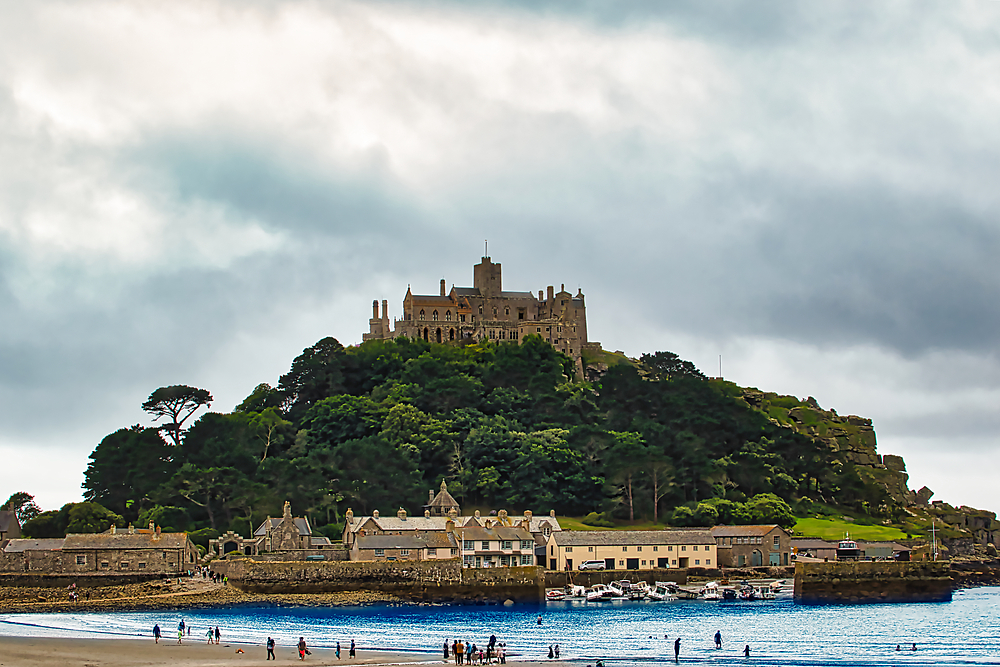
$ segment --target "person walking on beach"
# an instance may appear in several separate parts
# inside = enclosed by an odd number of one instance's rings
[[[339,641],[337,641],[336,644],[336,656],[339,661],[341,657],[341,646]]]
[[[557,643],[554,648],[554,654],[556,659],[560,659],[560,651],[559,646]]]
[[[214,635],[213,631],[211,627],[210,626],[206,633],[207,643],[208,644],[212,644],[213,642]]]
[[[459,661],[458,652],[458,647],[459,643],[458,640],[453,640],[451,647],[451,653],[453,657],[455,664],[457,665]]]
[[[674,646],[675,662],[679,662],[679,657],[681,638],[679,637],[674,641]]]
[[[715,634],[714,638],[716,649],[722,649],[722,640],[721,631],[717,630]]]
[[[177,644],[182,644],[183,633],[183,629],[179,628],[178,629],[178,639]]]
[[[750,657],[750,648],[748,644],[746,644],[743,652],[745,657],[748,658]]]
[[[154,643],[157,643],[161,636],[161,630],[158,624],[154,624],[153,633],[154,639]]]
[[[354,658],[356,657],[356,647],[355,642],[352,638],[349,653],[349,657],[353,659]]]
[[[445,640],[443,646],[443,657],[445,662],[447,662],[449,657],[449,644],[447,640]]]
[[[554,650],[553,645],[549,645],[548,656],[549,659],[554,659]]]
[[[307,649],[306,643],[303,637],[300,637],[297,647],[299,652],[300,660],[304,660],[306,655]]]
[[[275,643],[274,638],[268,637],[266,644],[267,656],[266,660],[277,660],[274,653]]]
[[[458,639],[455,655],[455,661],[457,665],[462,665],[464,659],[465,643]]]
[[[220,630],[218,626],[216,626],[214,631],[215,643],[217,646],[220,642],[220,637],[221,635]]]

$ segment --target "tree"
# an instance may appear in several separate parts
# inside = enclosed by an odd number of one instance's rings
[[[790,506],[782,499],[772,493],[763,493],[755,496],[746,502],[746,508],[753,523],[766,524],[777,524],[782,527],[788,529],[792,528],[796,522],[796,518]]]
[[[176,449],[165,442],[158,429],[136,425],[130,428],[121,429],[105,437],[90,455],[83,484],[85,500],[96,502],[117,512],[135,519],[154,491],[171,477],[177,466],[172,454],[176,453]]]
[[[639,474],[645,469],[646,461],[646,449],[644,441],[639,434],[630,432],[613,432],[616,442],[608,453],[608,467],[611,474],[611,480],[620,484],[627,500],[629,511],[629,521],[634,521],[634,493],[633,489],[634,477]]]
[[[692,378],[702,380],[706,379],[693,363],[682,359],[675,353],[663,351],[659,351],[652,354],[643,354],[640,358],[640,363],[656,380],[665,380],[677,378]]]
[[[10,511],[14,512],[18,520],[19,524],[23,526],[26,522],[36,517],[41,513],[41,509],[34,500],[34,496],[22,491],[14,493],[3,505],[0,510]]]
[[[120,528],[125,526],[124,518],[97,503],[89,502],[69,503],[57,510],[43,512],[29,521],[21,529],[26,537],[38,539],[63,537],[68,533],[96,533],[108,530],[112,524]]]
[[[155,416],[153,422],[163,418],[171,420],[161,427],[178,447],[181,441],[181,429],[184,422],[196,411],[203,406],[209,406],[214,399],[210,393],[206,390],[183,385],[176,385],[167,387],[162,387],[154,391],[142,406],[143,410]]]

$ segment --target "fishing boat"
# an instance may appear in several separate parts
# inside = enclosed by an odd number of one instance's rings
[[[856,541],[852,540],[848,536],[839,542],[836,551],[836,557],[838,561],[856,561],[862,559],[862,552]]]
[[[564,591],[557,590],[550,590],[546,592],[546,599],[548,600],[557,601],[565,599],[567,597]]]
[[[667,601],[676,600],[677,597],[666,583],[662,582],[656,582],[646,595],[647,599],[658,601]]]
[[[702,589],[700,598],[707,601],[718,601],[722,600],[722,594],[720,593],[718,583],[713,581],[714,582],[708,582]]]
[[[608,586],[603,584],[595,584],[586,592],[586,598],[588,602],[609,600],[620,596],[620,592],[614,590]]]

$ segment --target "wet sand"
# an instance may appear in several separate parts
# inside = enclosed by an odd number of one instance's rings
[[[278,646],[275,651],[276,661],[266,661],[266,651],[263,646],[222,643],[218,645],[211,645],[191,639],[178,646],[176,639],[163,638],[157,645],[152,640],[120,639],[84,639],[17,637],[0,637],[0,667],[113,667],[162,666],[181,667],[220,667],[224,666],[259,667],[292,663],[314,665],[373,665],[411,663],[422,663],[444,666],[444,662],[432,654],[359,650],[356,660],[347,659],[347,650],[342,650],[342,660],[337,660],[334,650],[325,648],[309,649],[312,653],[304,662],[299,662],[297,649],[292,646]]]

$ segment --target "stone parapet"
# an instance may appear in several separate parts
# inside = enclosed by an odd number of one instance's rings
[[[457,559],[419,561],[265,562],[240,559],[226,563],[229,583],[239,590],[254,593],[319,593],[370,590],[391,593],[404,599],[429,602],[502,602],[509,599],[519,602],[541,602],[544,598],[544,571],[539,567],[463,568]]]
[[[933,602],[950,601],[952,596],[952,582],[949,562],[886,562],[847,561],[840,562],[806,563],[800,562],[796,564],[794,594],[797,603],[810,604],[835,603],[916,602]]]

